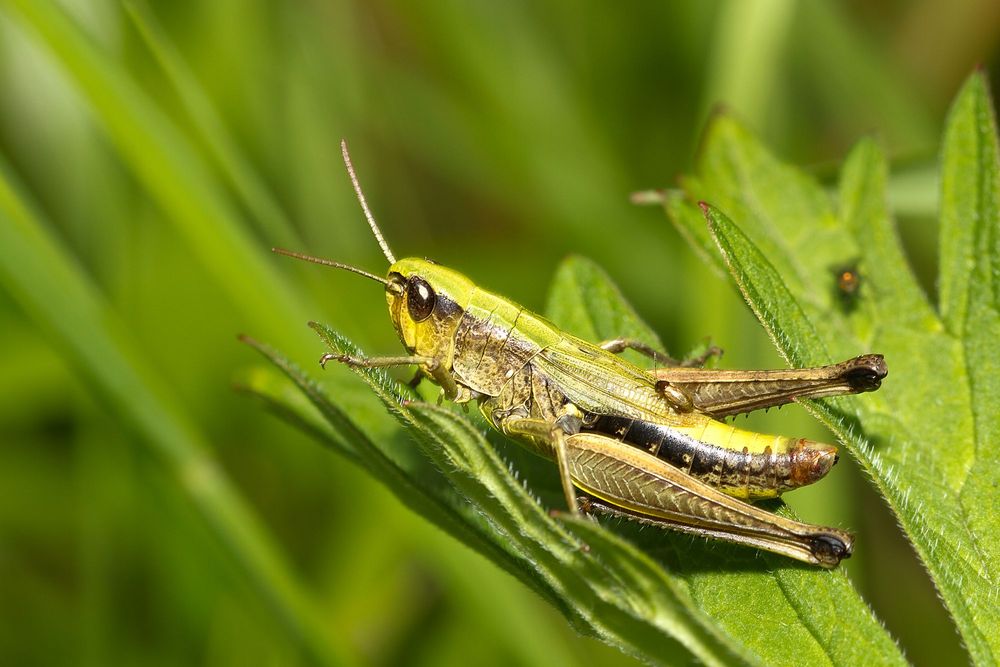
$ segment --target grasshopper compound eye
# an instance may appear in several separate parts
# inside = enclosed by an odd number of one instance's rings
[[[432,314],[436,299],[436,294],[429,284],[421,278],[417,277],[412,277],[409,281],[407,289],[407,306],[410,316],[415,322],[420,322],[428,318]]]

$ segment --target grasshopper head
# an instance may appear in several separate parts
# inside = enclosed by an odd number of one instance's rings
[[[468,303],[476,287],[469,279],[457,272],[425,259],[407,258],[395,262],[390,268],[386,285],[386,298],[391,320],[402,342],[411,353],[443,360],[449,359],[455,331],[463,312],[463,305]]]
[[[277,248],[272,249],[277,253],[320,264],[350,271],[380,283],[384,285],[391,320],[402,342],[411,353],[432,358],[450,367],[454,333],[463,312],[463,304],[469,303],[475,288],[472,282],[459,273],[436,264],[431,260],[416,258],[396,260],[367,205],[349,155],[346,143],[342,141],[341,146],[345,165],[363,211],[374,236],[390,265],[387,279],[353,266]]]

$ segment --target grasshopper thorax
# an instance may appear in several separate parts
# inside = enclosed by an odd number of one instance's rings
[[[429,260],[417,258],[405,258],[396,262],[390,267],[385,289],[390,318],[402,342],[411,353],[444,361],[449,360],[455,332],[464,310],[464,305],[469,303],[476,289],[475,285],[466,277],[458,272],[436,264]]]

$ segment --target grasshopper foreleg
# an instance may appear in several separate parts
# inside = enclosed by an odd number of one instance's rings
[[[375,368],[414,365],[431,367],[437,364],[436,360],[431,357],[410,355],[406,356],[368,357],[359,357],[343,354],[325,353],[320,359],[320,365],[325,368],[328,361],[336,361],[350,366],[366,368]]]
[[[452,401],[459,396],[459,389],[457,383],[450,373],[443,368],[438,360],[434,357],[415,355],[376,357],[357,357],[343,354],[325,353],[320,359],[320,364],[324,369],[329,361],[336,361],[350,366],[364,368],[381,368],[416,365],[418,369],[418,376],[422,373],[430,375],[431,379],[442,388],[445,397]]]

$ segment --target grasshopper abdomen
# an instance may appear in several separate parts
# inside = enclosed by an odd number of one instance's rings
[[[769,498],[816,481],[824,476],[837,461],[836,447],[803,439],[796,439],[752,433],[712,420],[700,427],[693,429],[613,415],[595,415],[584,421],[583,431],[602,434],[647,451],[695,478],[734,497],[748,499]],[[715,431],[712,440],[721,441],[721,433],[729,445],[724,447],[696,437],[692,431],[705,433]]]

